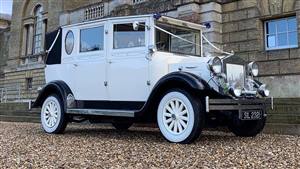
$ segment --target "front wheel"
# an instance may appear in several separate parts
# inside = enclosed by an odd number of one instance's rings
[[[183,90],[177,89],[172,89],[164,95],[159,104],[157,112],[157,122],[160,130],[165,139],[171,142],[176,143],[181,143],[185,144],[190,143],[199,137],[203,128],[204,124],[204,113],[202,110],[202,105],[201,101],[187,92]]]
[[[63,133],[67,125],[67,118],[63,106],[64,108],[63,103],[60,97],[55,94],[48,96],[44,102],[41,110],[41,119],[42,127],[46,133],[56,134]]]
[[[241,120],[239,119],[237,114],[234,114],[228,126],[229,130],[235,134],[236,136],[245,137],[253,137],[262,132],[266,122],[266,118],[264,116],[263,118],[259,120],[247,121]]]

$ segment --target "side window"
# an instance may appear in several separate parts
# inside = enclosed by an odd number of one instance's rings
[[[142,26],[146,24],[144,23],[140,23],[138,30],[133,30],[133,24],[131,23],[127,23],[129,24],[118,24],[114,25],[113,44],[113,48],[116,49],[129,48],[136,47],[140,47],[145,46],[145,26]]]
[[[80,52],[86,52],[103,50],[104,46],[104,28],[102,25],[101,27],[97,27],[84,29],[81,29],[80,34]]]

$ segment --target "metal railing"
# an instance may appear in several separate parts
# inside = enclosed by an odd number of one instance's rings
[[[16,102],[20,102],[21,100],[21,85],[19,84],[15,85],[12,85],[7,87],[1,88],[0,89],[1,94],[0,97],[0,103]]]

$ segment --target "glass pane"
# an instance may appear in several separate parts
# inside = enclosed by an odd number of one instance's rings
[[[298,37],[297,32],[292,32],[290,33],[289,34],[289,45],[292,46],[298,46]]]
[[[296,18],[290,18],[288,21],[288,30],[291,31],[296,31],[297,29],[297,23]]]
[[[129,48],[134,47],[138,47],[145,46],[145,26],[142,26],[146,24],[144,23],[140,23],[138,30],[133,30],[133,24],[132,23],[128,24],[124,24],[114,25],[114,49]]]
[[[182,40],[175,37],[171,37],[171,52],[180,53],[192,54],[196,54],[196,45],[192,44]],[[171,32],[177,35],[182,38],[194,43],[198,43],[196,41],[197,37],[196,39],[197,34],[192,32],[179,30],[173,31],[175,32]]]
[[[275,34],[276,32],[276,23],[274,22],[267,22],[267,34]]]
[[[276,46],[276,36],[274,35],[268,35],[267,40],[267,46],[270,48],[272,48]]]
[[[94,28],[82,29],[80,35],[80,52],[95,51],[99,50],[103,50],[104,38],[104,28],[102,27],[98,27]]]
[[[68,32],[65,39],[65,49],[67,54],[70,55],[72,53],[74,45],[74,35],[72,31],[68,31]]]
[[[278,34],[278,46],[287,46],[288,45],[287,38],[287,33],[281,33],[283,34]]]
[[[174,25],[171,25],[163,23],[159,23],[158,26],[163,29],[168,31],[175,35],[176,36],[173,36],[160,30],[156,30],[156,46],[159,51],[163,51],[183,54],[200,56],[201,54],[201,50],[200,46],[195,44],[200,44],[200,31],[198,30],[191,29],[186,27],[182,27]]]
[[[285,18],[284,20],[280,20],[276,21],[277,25],[277,31],[278,33],[283,32],[287,32],[287,21]]]

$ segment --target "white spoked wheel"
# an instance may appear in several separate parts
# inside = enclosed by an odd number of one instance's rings
[[[53,96],[49,96],[44,102],[41,111],[41,121],[43,129],[48,133],[57,133],[63,130],[64,130],[64,125],[63,123],[64,121],[62,113],[62,106],[60,101],[58,97],[54,95]]]
[[[183,101],[177,98],[175,98],[173,99],[168,101],[166,105],[164,106],[163,111],[163,123],[168,131],[174,134],[180,134],[184,132],[186,130],[189,123],[189,114],[190,114],[186,106],[183,102]]]
[[[160,102],[158,109],[157,116],[158,125],[162,134],[168,141],[178,143],[194,140],[190,137],[196,137],[197,131],[194,135],[193,131],[198,127],[198,122],[195,127],[195,114],[196,114],[198,120],[198,113],[195,112],[193,104],[190,97],[187,96],[188,94],[182,91],[171,91],[164,96]]]

